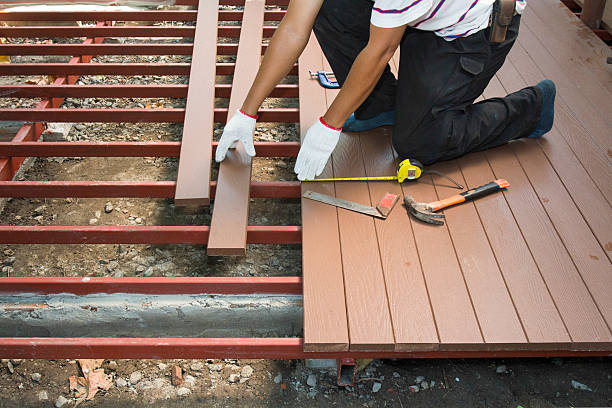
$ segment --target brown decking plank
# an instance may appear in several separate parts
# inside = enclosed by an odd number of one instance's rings
[[[529,208],[530,216],[535,217],[538,223],[548,224],[548,220],[555,225],[548,227],[550,233],[558,234],[560,238],[537,240],[536,245],[556,243],[561,240],[570,257],[560,254],[553,259],[545,258],[545,262],[562,262],[564,267],[551,270],[550,280],[555,280],[555,284],[568,285],[569,297],[563,291],[558,295],[552,292],[558,304],[572,299],[576,306],[576,313],[585,314],[584,322],[592,325],[591,332],[596,331],[588,338],[588,330],[576,329],[581,336],[585,331],[583,339],[587,346],[590,341],[611,344],[609,330],[612,325],[612,299],[608,290],[612,287],[612,269],[609,258],[594,235],[597,221],[593,213],[593,224],[590,228],[576,204],[553,169],[535,140],[522,140],[510,144],[537,196],[530,199],[537,200],[544,210]],[[594,201],[600,201],[599,223],[603,225],[603,231],[609,238],[612,212],[601,196],[593,192],[582,198],[586,205],[590,204]],[[516,87],[519,80],[515,75],[500,76],[509,83],[508,87]],[[496,93],[500,94],[506,91],[498,88],[506,83],[500,83],[496,77],[491,83],[492,86],[498,86]],[[604,331],[598,318],[599,312],[607,323],[607,327]],[[566,317],[562,315],[574,340],[577,340]],[[570,277],[560,274],[568,269],[573,271]],[[598,312],[594,311],[590,300],[591,296],[597,306]],[[549,144],[562,143],[562,140],[552,139]],[[509,171],[513,171],[512,166],[518,164],[511,162]],[[576,278],[573,272],[576,268],[579,274]],[[607,331],[608,335],[596,336]],[[518,209],[518,213],[522,214],[526,211]],[[535,256],[537,251],[530,245]],[[534,224],[527,224],[527,228]]]
[[[563,137],[590,176],[609,203],[612,199],[612,176],[611,167],[606,155],[604,155],[589,136],[587,131],[582,127],[568,110],[567,106],[562,99],[558,98],[555,104],[555,127]],[[539,70],[535,63],[519,44],[515,44],[508,57],[508,58],[526,82],[534,84],[545,76]]]
[[[496,178],[507,178],[511,183],[511,188],[505,191],[504,195],[509,206],[563,320],[575,347],[592,347],[593,343],[610,343],[612,335],[590,293],[584,283],[555,228],[548,216],[522,167],[518,161],[510,144],[485,152]],[[506,92],[497,78],[493,78],[484,94],[489,97],[505,95]],[[554,174],[548,162],[544,160],[532,164],[532,172],[538,172]],[[565,222],[574,226],[583,222],[582,216],[577,212],[565,214]],[[540,150],[536,143],[530,147]],[[593,239],[596,248],[600,249],[598,243]]]
[[[212,153],[213,117],[217,31],[218,0],[200,0],[198,4],[198,10],[192,58],[183,132],[175,198],[175,205],[208,205],[210,198],[209,192]]]
[[[608,259],[612,253],[612,213],[610,205],[595,184],[578,159],[571,150],[557,128],[557,121],[551,131],[537,142],[546,157],[539,155],[537,160],[548,160],[561,181],[601,245],[607,251]],[[497,76],[507,92],[513,92],[526,86],[525,80],[521,76],[510,60],[498,71]],[[558,186],[557,178],[550,175],[542,176],[530,174],[526,164],[522,165],[535,186],[538,181],[542,182],[535,188],[540,196],[552,185]],[[548,203],[544,201],[544,205],[548,208]],[[521,154],[518,159],[523,162]],[[553,191],[557,190],[556,186]]]
[[[599,309],[608,324],[608,328],[612,327],[612,297],[609,292],[612,287],[612,266],[608,258],[584,220],[575,204],[550,166],[541,166],[537,164],[547,162],[542,152],[531,140],[530,142],[513,144],[514,149],[520,161],[536,191],[541,202],[559,234]]]
[[[539,18],[537,23],[545,25],[551,31],[550,35],[567,45],[580,60],[607,89],[612,92],[612,84],[609,71],[606,66],[606,57],[612,56],[612,51],[591,29],[581,22],[577,16],[558,0],[541,0],[530,3],[527,8],[528,12],[522,17],[530,22],[535,20],[534,16]]]
[[[473,203],[467,203],[444,210],[446,222],[463,274],[482,332],[487,348],[506,348],[528,342],[525,334],[485,232],[478,214]],[[466,184],[455,160],[447,161],[433,167],[461,183]],[[437,176],[435,186],[438,197],[443,198],[452,196],[460,192],[446,180]]]
[[[585,86],[576,83],[577,79],[570,76],[559,62],[554,60],[553,53],[560,52],[558,49],[550,51],[544,47],[529,26],[523,26],[518,42],[545,74],[549,78],[555,81],[557,88],[557,99],[561,99],[568,106],[569,110],[587,131],[589,136],[593,139],[604,155],[610,160],[606,152],[612,152],[612,140],[610,136],[612,129],[606,119],[607,117],[597,112],[592,103],[600,103],[611,100],[609,95],[606,91],[604,96],[595,94],[592,89],[581,91],[579,87]]]
[[[375,227],[372,217],[344,209],[338,209],[338,220],[341,242],[342,259],[348,323],[349,329],[350,351],[376,350],[393,350],[395,344]],[[334,177],[356,177],[365,175],[365,169],[357,135],[342,134],[332,156]],[[347,200],[371,205],[367,182],[345,182],[336,184],[336,193],[337,197]]]
[[[420,264],[410,221],[400,201],[385,220],[375,220],[376,233],[381,256],[384,278],[395,338],[395,351],[417,351],[434,350],[438,348],[439,341],[426,287]],[[361,133],[358,137],[362,148],[367,176],[393,175],[396,170],[396,161],[390,141],[390,127],[384,127],[373,131]],[[388,191],[403,196],[402,188],[397,182],[373,182],[368,184],[372,204],[377,203]]]
[[[304,316],[304,351],[347,351],[349,343],[344,288],[337,208],[311,200],[302,198],[301,202],[302,224],[302,261]],[[300,57],[298,66],[299,72],[300,131],[302,139],[308,128],[324,111],[326,104],[326,98],[324,90],[317,81],[311,80],[308,71],[319,69],[323,63],[322,52],[315,38],[312,34],[310,40]],[[328,195],[335,196],[334,183],[303,183],[301,191],[311,190]],[[332,177],[331,160],[321,177]]]
[[[486,153],[496,177],[511,180],[512,186],[504,194],[535,261],[555,302],[574,344],[596,342],[610,342],[611,336],[608,328],[559,236],[539,201],[523,170],[518,163],[510,146],[505,146]],[[536,165],[537,170],[548,165],[547,161]],[[568,214],[566,222],[572,223],[576,221]]]
[[[489,196],[480,198],[474,202],[503,276],[510,293],[529,342],[525,347],[534,348],[563,348],[569,346],[570,339],[562,320],[528,248],[505,199],[502,194],[494,194]],[[489,182],[495,178],[483,153],[473,153],[459,159],[459,163],[468,188],[474,188]]]
[[[225,160],[220,163],[210,232],[207,250],[207,255],[231,255],[244,256],[246,252],[246,243],[252,162],[251,157],[247,154],[243,145],[239,142],[235,149],[228,150]],[[261,48],[265,0],[246,0],[245,3],[235,70],[233,78],[228,113],[228,121],[241,106],[257,73],[261,56]]]
[[[580,51],[572,49],[572,39],[576,41],[577,37],[562,39],[545,24],[536,14],[528,12],[522,20],[522,25],[528,27],[526,41],[530,42],[529,33],[538,38],[536,46],[541,46],[547,49],[559,71],[564,73],[578,91],[589,100],[590,104],[584,109],[592,109],[597,112],[603,121],[610,125],[612,121],[612,103],[599,103],[597,101],[612,100],[612,95],[607,87],[610,82],[609,73],[606,81],[602,82],[597,78],[595,69],[586,63],[586,58],[579,56]],[[589,47],[582,44],[579,50],[588,51]],[[599,65],[604,66],[605,58],[602,58]],[[525,29],[521,33],[525,36]]]
[[[338,223],[340,232],[347,315],[349,327],[349,349],[353,351],[366,350],[391,350],[395,348],[395,342],[380,255],[373,218],[338,208]],[[334,177],[365,176],[365,165],[358,134],[342,134],[339,142],[332,155],[331,161]],[[348,200],[372,205],[367,184],[363,182],[336,183],[336,196]],[[325,89],[328,109],[340,91],[339,89]],[[323,68],[327,71],[332,70],[327,60],[323,57]]]
[[[411,218],[412,226],[435,320],[440,340],[440,349],[452,349],[483,346],[483,339],[470,297],[466,287],[453,245],[446,226],[437,226],[424,223]],[[429,202],[438,200],[431,176],[422,176],[418,182],[403,187],[406,193],[412,195],[415,200],[422,202]]]

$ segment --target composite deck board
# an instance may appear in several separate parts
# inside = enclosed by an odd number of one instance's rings
[[[513,300],[529,342],[537,347],[565,347],[571,341],[563,322],[543,280],[503,194],[495,194],[478,199],[474,202],[505,281]],[[468,188],[474,188],[496,179],[483,153],[473,153],[458,159]]]
[[[229,149],[225,160],[220,163],[209,240],[207,246],[207,255],[231,255],[244,256],[246,252],[246,245],[252,162],[251,157],[247,154],[243,145],[239,142],[235,149]],[[245,3],[235,70],[233,78],[228,113],[228,121],[241,106],[257,73],[261,56],[261,45],[263,34],[263,24],[265,0],[246,0]]]
[[[519,141],[511,144],[487,151],[486,156],[496,177],[510,179],[514,184],[504,194],[534,259],[559,311],[575,347],[591,347],[593,343],[609,343],[612,338],[609,330],[591,295],[583,281],[565,246],[537,196],[523,168],[514,154],[511,145],[523,142]],[[505,95],[506,92],[497,78],[493,78],[484,95],[490,97]],[[533,167],[531,172],[550,172],[550,165],[546,160],[531,164]],[[573,217],[567,217],[566,223],[582,221],[582,217],[577,211]],[[530,147],[540,150],[535,143]],[[591,239],[597,244],[590,233]],[[564,201],[558,201],[560,206]]]
[[[612,168],[607,144],[611,144],[609,106],[597,105],[610,102],[610,86],[603,67],[592,77],[577,70],[587,69],[597,62],[595,57],[605,55],[600,46],[580,51],[576,66],[572,66],[571,51],[580,45],[568,35],[560,36],[550,21],[562,20],[581,25],[558,9],[549,20],[538,3],[538,14],[525,17],[521,35],[505,64],[487,90],[484,96],[502,96],[548,77],[556,81],[559,89],[554,129],[542,139],[521,141],[432,166],[473,188],[501,177],[509,179],[509,190],[444,210],[447,225],[440,227],[427,225],[408,217],[403,207],[396,207],[387,220],[373,220],[355,213],[343,226],[344,209],[339,212],[344,281],[349,322],[351,310],[369,310],[375,288],[354,297],[351,277],[366,274],[378,277],[384,284],[384,293],[378,289],[378,308],[387,301],[396,350],[612,350],[610,316],[612,312],[612,269],[610,264],[612,209]],[[389,145],[391,127],[343,136],[339,149],[333,156],[333,176],[393,174],[398,158]],[[443,178],[426,175],[418,181],[399,185],[391,183],[336,184],[335,194],[342,198],[374,205],[386,191],[409,193],[419,201],[430,201],[457,193]],[[367,330],[380,330],[372,322],[359,325],[365,338]],[[326,90],[328,106],[339,91]],[[398,71],[397,52],[390,62],[393,73]],[[353,326],[351,321],[348,347],[353,350]],[[582,28],[572,26],[567,30],[577,36]],[[405,315],[419,317],[417,322],[405,319]],[[389,346],[388,341],[379,344],[381,350]],[[557,0],[541,0],[548,4],[557,4]],[[378,252],[380,266],[374,259]],[[564,42],[572,45],[563,50]]]
[[[561,171],[571,167],[565,161],[549,167],[545,156],[536,141],[522,141],[511,144],[517,157],[542,205],[558,233],[589,291],[607,323],[608,330],[611,326],[612,308],[612,298],[609,294],[609,290],[612,286],[612,267],[609,256],[610,247],[606,253],[605,243],[610,242],[612,211],[596,189],[579,190],[584,184],[589,185],[584,178],[578,178],[577,182],[572,180],[581,175],[568,174],[565,178],[560,179]],[[516,87],[517,76],[503,75],[499,75],[503,85],[508,83],[507,88]],[[550,142],[540,143],[547,146],[560,144]],[[602,236],[598,243],[595,236],[598,232]],[[577,187],[575,191],[572,187],[566,189],[564,184]],[[545,137],[556,137],[552,134]],[[587,224],[588,217],[592,220]]]
[[[531,23],[533,14],[538,17],[537,23],[546,26],[550,31],[550,36],[559,40],[581,60],[585,67],[612,93],[612,84],[609,71],[605,65],[606,57],[612,57],[612,51],[590,28],[585,25],[559,0],[540,0],[528,5],[528,11],[524,17]]]
[[[602,154],[610,161],[607,151],[612,151],[612,140],[609,136],[612,130],[602,115],[601,116],[591,104],[610,98],[589,94],[588,99],[578,87],[577,79],[570,75],[563,69],[565,65],[560,65],[553,57],[554,51],[546,49],[535,35],[529,26],[524,26],[518,42],[540,68],[549,78],[554,80],[557,87],[557,98],[562,100],[577,119],[600,149]]]
[[[218,0],[199,0],[191,66],[183,132],[175,196],[175,205],[209,205],[210,197],[209,187],[211,171],[214,100],[218,8]]]
[[[338,222],[341,242],[345,291],[349,329],[350,349],[355,351],[360,350],[393,350],[395,346],[394,337],[377,239],[373,217],[368,216],[344,209],[338,209]],[[357,135],[342,133],[340,139],[332,155],[334,177],[353,177],[366,176],[362,153],[359,147]],[[338,182],[336,186],[336,195],[346,200],[371,205],[367,182]]]
[[[434,350],[439,347],[439,340],[417,251],[411,223],[400,201],[386,220],[375,220],[376,235],[381,258],[386,289],[395,339],[395,351],[421,351]],[[386,127],[381,130],[363,132],[358,136],[364,159],[366,174],[370,176],[376,176],[393,174],[396,170],[396,162],[390,140],[390,127]],[[375,205],[388,191],[403,196],[402,187],[396,181],[368,183],[371,201]]]
[[[610,125],[612,122],[612,105],[597,103],[597,101],[608,100],[612,97],[611,93],[606,86],[605,81],[600,81],[591,68],[582,62],[586,61],[578,55],[578,52],[571,47],[571,42],[563,40],[553,35],[552,31],[533,13],[527,13],[526,17],[522,21],[523,24],[534,37],[523,36],[528,42],[535,37],[536,44],[546,48],[551,58],[555,61],[558,68],[561,71],[570,79],[577,90],[588,99],[590,103],[586,107],[592,109],[593,113],[599,115],[603,121]],[[609,76],[607,82],[611,82]]]
[[[472,202],[444,210],[446,222],[452,241],[482,332],[484,340],[487,344],[487,348],[505,348],[512,347],[527,341],[525,334],[500,270],[477,211]],[[441,163],[433,168],[446,174],[461,184],[466,185],[456,161]],[[446,180],[437,177],[435,187],[439,198],[447,198],[460,192]]]
[[[559,132],[558,118],[552,130],[543,138],[537,141],[543,154],[533,149],[529,150],[531,159],[526,160],[548,160],[554,169],[554,173],[538,174],[531,173],[533,162],[524,160],[522,154],[517,155],[539,195],[544,198],[543,202],[545,207],[549,206],[550,198],[546,198],[553,192],[561,193],[559,182],[569,194],[608,257],[612,254],[612,214],[611,207]],[[510,60],[498,71],[497,76],[508,94],[528,85]],[[560,218],[553,220],[557,225],[564,217],[564,213],[560,213]]]
[[[311,200],[302,198],[301,203],[302,225],[302,259],[304,307],[304,351],[347,351],[349,347],[348,326],[345,300],[342,262],[338,224],[337,208]],[[309,126],[318,119],[327,103],[324,89],[315,81],[310,79],[309,71],[323,68],[323,54],[313,34],[309,42],[298,61],[299,77],[300,124],[300,133],[303,138]],[[335,197],[334,183],[303,183],[301,193],[310,190]],[[329,162],[321,177],[330,177],[334,176]]]
[[[373,218],[342,209],[338,209],[338,220],[341,242],[346,303],[349,328],[349,349],[354,351],[365,350],[393,350],[395,346],[395,337],[391,315],[391,310],[388,302],[380,252]],[[359,134],[350,134],[342,133],[338,145],[334,151],[331,160],[334,177],[366,176],[364,156],[359,143]],[[376,206],[370,199],[368,183],[362,182],[336,183],[336,196],[348,200]],[[340,91],[339,89],[326,89],[326,100],[328,109]],[[324,70],[332,71],[328,61],[324,58]],[[353,237],[363,237],[353,243]]]
[[[587,171],[608,202],[612,203],[612,171],[608,159],[594,143],[585,129],[569,111],[567,106],[561,98],[557,98],[555,105],[555,125],[582,165]],[[524,50],[520,44],[515,44],[508,58],[528,84],[534,84],[547,76],[540,70],[532,59]]]
[[[436,226],[411,219],[412,226],[427,287],[440,339],[440,349],[462,348],[472,346],[481,347],[484,341],[479,326],[454,248],[448,232],[447,225],[441,226]],[[418,201],[429,202],[438,200],[432,178],[428,176],[422,176],[419,181],[404,187],[404,191],[414,197]]]

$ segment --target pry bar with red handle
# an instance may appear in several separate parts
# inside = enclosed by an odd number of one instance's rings
[[[466,201],[473,200],[491,194],[509,186],[509,182],[504,179],[499,179],[481,186],[444,199],[428,203],[416,202],[410,195],[406,194],[404,198],[404,205],[409,213],[419,220],[432,224],[439,225],[445,224],[441,219],[445,218],[444,214],[435,213],[437,211]]]

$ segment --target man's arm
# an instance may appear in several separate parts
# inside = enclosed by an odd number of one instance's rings
[[[381,28],[371,25],[369,42],[356,58],[341,90],[324,116],[309,128],[304,138],[294,169],[299,180],[310,180],[322,173],[339,139],[341,127],[349,116],[371,93],[379,79],[386,65],[399,45],[406,26],[394,28]]]
[[[313,25],[323,0],[291,0],[286,14],[273,35],[257,74],[241,109],[235,113],[225,126],[216,151],[215,159],[218,163],[225,159],[227,151],[239,142],[243,144],[248,155],[252,157],[256,154],[253,141],[253,135],[256,124],[257,112],[263,101],[290,70],[308,42]]]
[[[331,126],[341,128],[346,120],[361,104],[370,94],[376,85],[386,66],[401,42],[406,26],[391,28],[381,28],[371,25],[369,42],[356,58],[352,66],[348,76],[341,90],[323,117],[324,121]]]
[[[291,0],[286,14],[273,35],[253,84],[242,106],[242,110],[249,115],[256,116],[258,110],[264,99],[271,93],[274,88],[289,72],[306,46],[316,17],[322,4],[323,0]]]

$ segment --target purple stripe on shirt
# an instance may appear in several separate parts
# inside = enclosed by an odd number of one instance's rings
[[[429,20],[434,17],[441,7],[445,2],[445,0],[441,0],[436,7],[428,17],[414,25],[413,28],[417,28],[420,24]]]
[[[457,38],[465,36],[471,31],[474,29],[470,29],[464,32],[464,33],[452,35],[445,36],[444,38]]]
[[[465,12],[455,24],[459,23],[459,22],[463,21],[463,20],[469,11],[473,9],[473,7],[477,4],[479,0],[474,0],[474,2],[470,5],[469,9]]]
[[[423,0],[417,0],[408,6],[401,9],[388,9],[384,10],[379,8],[373,7],[373,9],[372,10],[382,14],[400,14],[406,11],[420,3]]]

